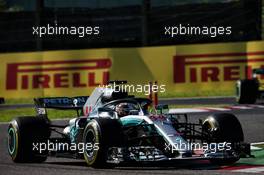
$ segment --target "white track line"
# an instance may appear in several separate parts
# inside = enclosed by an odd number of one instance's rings
[[[204,108],[200,108],[203,109],[208,109],[209,111],[213,111],[211,110],[216,111],[231,111],[231,109],[226,108],[222,108],[210,107],[206,107]]]
[[[229,106],[224,108],[231,109],[253,109],[253,107],[245,106]]]
[[[231,170],[232,172],[236,172],[251,173],[259,173],[264,172],[264,166],[260,167],[245,168],[235,170]]]
[[[258,108],[264,108],[264,106],[258,105],[245,105],[243,106],[228,106],[220,108],[216,107],[204,107],[188,108],[177,108],[171,109],[170,108],[169,113],[195,113],[204,112],[221,111],[228,111],[235,110],[239,109],[244,110]]]
[[[264,142],[254,142],[256,143],[251,143],[251,145],[255,146],[260,145],[264,145]]]
[[[203,97],[185,97],[171,98],[158,98],[161,100],[186,100],[201,99],[227,99],[225,98],[231,99],[236,97],[234,96],[211,96],[207,97],[209,96],[205,96]]]
[[[264,108],[264,105],[247,105],[247,106],[255,108]]]
[[[171,109],[170,108],[169,113],[189,113],[204,112],[209,112],[210,110],[195,108],[174,108],[176,109]]]
[[[263,150],[263,148],[261,148],[254,146],[251,145],[250,148],[250,150],[254,151]]]

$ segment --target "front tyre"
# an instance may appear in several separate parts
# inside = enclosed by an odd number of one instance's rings
[[[210,116],[206,119],[204,121],[202,127],[204,132],[208,133],[209,137],[209,143],[222,143],[224,142],[231,143],[232,150],[234,149],[232,145],[239,144],[244,141],[244,136],[242,128],[240,123],[238,119],[233,114],[227,113],[218,113],[220,114],[215,114]],[[229,165],[234,163],[240,159],[235,155],[227,158],[217,159],[210,159],[211,163],[219,165]],[[240,151],[236,151],[234,152],[238,152]]]
[[[96,145],[102,146],[98,144],[102,143],[101,138],[101,132],[97,122],[95,120],[90,122],[89,122],[85,129],[83,138],[84,144],[85,145],[90,144],[88,145],[92,144],[92,148],[88,149],[85,149],[84,156],[85,159],[88,166],[99,167],[101,164],[101,166],[105,165],[106,161],[106,150],[101,147],[97,148]]]
[[[84,132],[83,138],[84,146],[86,149],[84,151],[84,157],[86,161],[87,165],[96,168],[106,168],[113,167],[107,163],[108,155],[108,149],[111,147],[116,146],[120,146],[121,142],[122,142],[121,125],[118,120],[112,119],[107,119],[109,118],[105,119],[94,119],[89,122],[86,126]]]
[[[244,140],[244,136],[241,124],[240,123],[236,116],[230,113],[220,113],[209,116],[205,119],[203,123],[203,129],[211,135],[211,140],[217,143],[222,142],[229,142],[233,143],[238,142],[243,142]]]

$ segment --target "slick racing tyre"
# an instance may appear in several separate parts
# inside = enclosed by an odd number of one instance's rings
[[[236,99],[239,104],[254,104],[256,101],[258,94],[258,90],[259,86],[257,81],[254,79],[247,79],[243,80],[238,80],[236,84]]]
[[[211,116],[204,120],[202,127],[203,131],[209,133],[210,141],[208,142],[215,143],[224,143],[222,142],[231,143],[231,146],[232,145],[236,143],[240,143],[244,141],[244,136],[243,131],[241,125],[239,121],[233,114],[227,113],[218,113],[220,114],[215,114]],[[234,163],[240,159],[236,157],[230,157],[228,158],[218,159],[214,159],[210,160],[213,164],[224,165],[226,165]]]
[[[121,145],[122,143],[121,125],[118,120],[105,118],[100,118],[98,119],[94,119],[89,122],[86,126],[85,131],[84,129],[83,141],[86,148],[84,151],[84,157],[88,166],[90,166],[96,168],[108,168],[113,167],[113,166],[107,163],[108,153],[108,148],[116,146],[116,147]],[[93,146],[89,148],[90,149],[87,149],[87,145]]]
[[[8,150],[9,154],[14,162],[21,163],[31,162],[34,163],[39,163],[45,161],[47,157],[47,150],[43,151],[38,150],[35,146],[40,144],[41,143],[47,143],[48,138],[50,137],[50,133],[49,126],[45,119],[40,117],[17,117],[10,122],[8,129]]]
[[[240,123],[236,117],[233,114],[229,113],[219,113],[208,117],[208,118],[204,120],[203,125],[203,130],[209,132],[212,137],[212,140],[216,142],[229,142],[233,143],[234,142],[241,142],[244,140],[244,136],[242,128]]]

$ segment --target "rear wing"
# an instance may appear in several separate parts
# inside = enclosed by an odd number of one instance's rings
[[[40,116],[47,116],[47,109],[51,109],[70,110],[82,110],[83,107],[87,100],[89,96],[79,96],[75,97],[58,97],[40,98],[34,98],[34,102],[36,110],[37,115]]]

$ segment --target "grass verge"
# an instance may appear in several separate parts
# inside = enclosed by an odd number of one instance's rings
[[[235,93],[232,91],[220,91],[214,90],[216,91],[203,91],[198,93],[196,92],[190,92],[186,93],[180,92],[169,92],[167,91],[163,93],[160,93],[158,94],[159,98],[176,98],[193,97],[204,97],[221,96],[234,96]],[[34,103],[33,98],[21,98],[17,99],[5,99],[5,104],[32,104]],[[148,98],[148,95],[144,93],[131,93],[131,95],[134,95],[138,97],[144,97]]]
[[[36,114],[35,109],[31,108],[20,108],[16,109],[10,109],[0,110],[0,122],[8,122],[12,120],[14,118],[20,116],[33,116]],[[68,110],[61,110],[49,109],[48,111],[48,115],[50,119],[54,119],[69,118],[74,118],[74,116],[78,116],[77,115],[76,111]]]
[[[0,110],[0,122],[8,122],[12,120],[14,118],[18,116],[34,116],[35,114],[35,109],[33,108],[20,108],[16,109],[8,109]],[[69,110],[62,110],[48,109],[48,115],[50,119],[72,118],[77,115],[76,112],[77,111]],[[192,105],[170,105],[169,108],[184,108],[207,107],[214,107],[219,108],[217,107],[222,107],[226,106],[225,104],[211,105],[196,105],[190,104]]]

